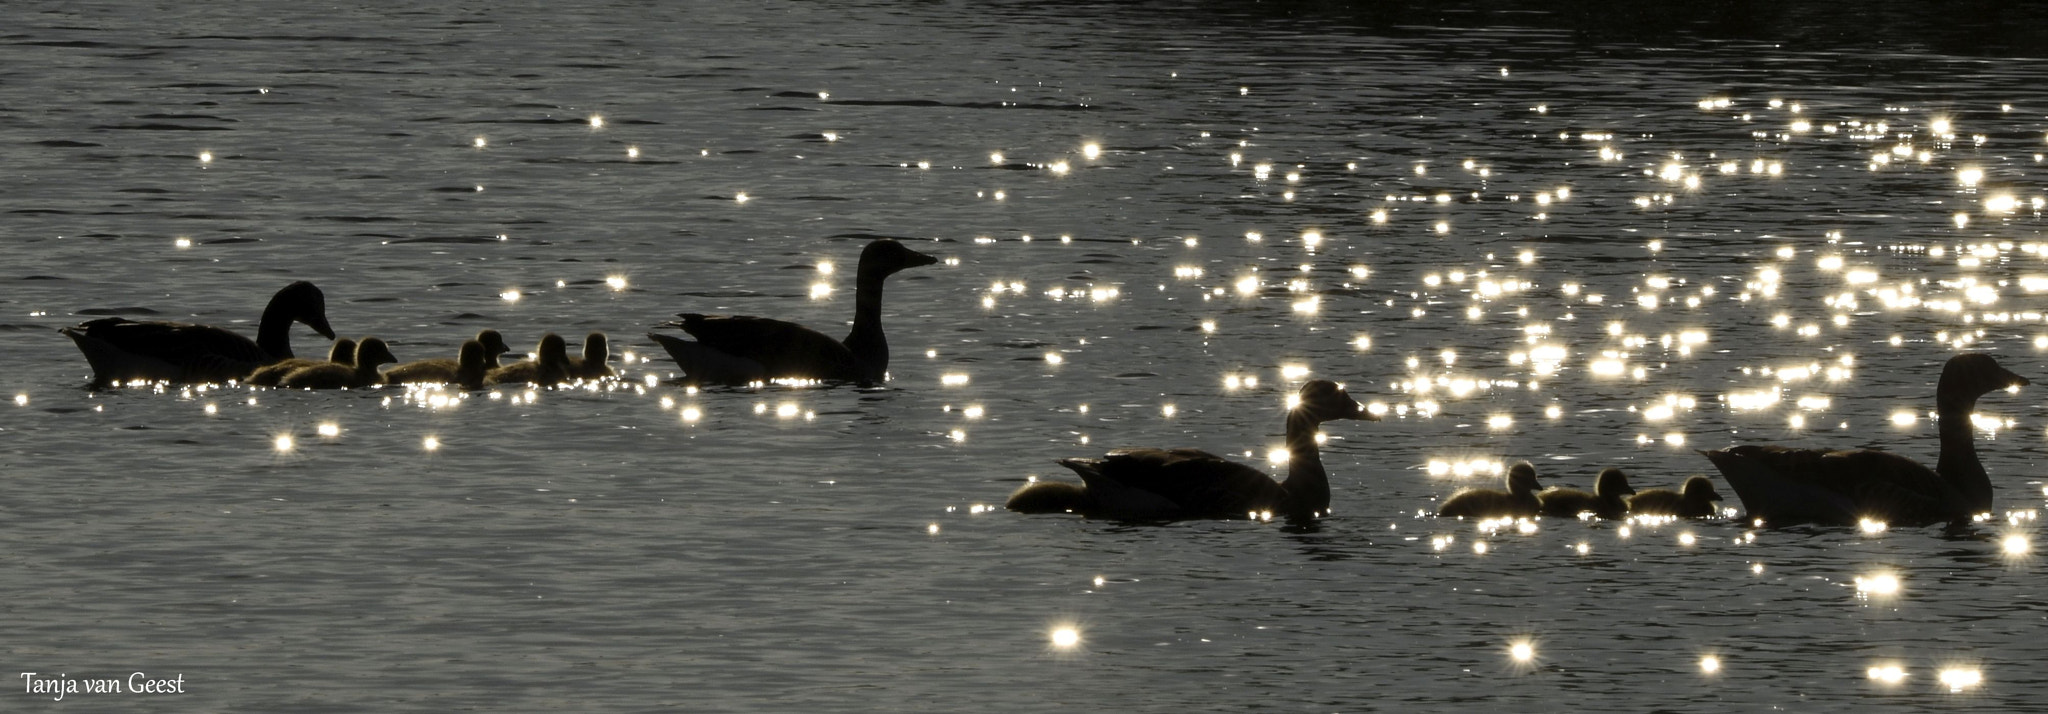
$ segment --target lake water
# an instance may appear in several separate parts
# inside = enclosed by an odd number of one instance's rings
[[[1600,467],[1621,466],[1645,489],[1711,470],[1692,449],[1760,442],[1883,448],[1933,461],[1932,382],[1951,353],[1986,350],[2020,375],[2048,378],[2048,242],[2042,239],[2048,92],[2039,10],[1937,11],[1906,3],[1727,9],[1596,3],[1554,14],[1517,5],[1152,3],[508,3],[503,7],[23,1],[0,36],[0,198],[10,262],[1,296],[0,627],[10,710],[182,710],[1163,711],[2019,711],[2048,698],[2048,611],[2035,544],[2048,420],[2033,389],[1984,398],[1978,435],[2002,518],[1959,537],[1928,529],[1752,528],[1735,518],[1665,525],[1563,522],[1494,532],[1422,515],[1458,487],[1495,484],[1502,464],[1533,460],[1548,483],[1587,488]],[[320,284],[341,334],[383,336],[402,360],[441,356],[485,326],[525,349],[545,333],[608,332],[628,379],[612,389],[454,393],[87,389],[87,364],[57,329],[110,309],[253,330],[267,296],[294,278]],[[1053,460],[1128,446],[1194,446],[1262,465],[1280,441],[1282,400],[1306,378],[1335,378],[1388,418],[1326,426],[1335,515],[1308,526],[1239,521],[1138,524],[1003,512],[1001,501],[1030,477],[1072,479]],[[946,261],[892,279],[884,309],[894,356],[889,387],[685,391],[646,332],[681,311],[773,315],[839,332],[851,313],[853,257],[875,236],[895,236]],[[183,694],[35,694],[29,672],[50,681],[182,677]],[[297,327],[302,356],[325,345]]]

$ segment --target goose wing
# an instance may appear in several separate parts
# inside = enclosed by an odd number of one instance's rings
[[[116,316],[88,321],[62,330],[83,351],[94,371],[96,384],[138,380],[165,380],[175,382],[221,382],[242,377],[255,368],[273,361],[273,357],[250,339],[218,327],[163,321],[134,321]]]
[[[1105,503],[1104,494],[1124,495],[1133,502],[1146,498],[1171,504],[1175,513],[1161,517],[1184,518],[1238,518],[1255,511],[1271,510],[1285,499],[1284,489],[1263,471],[1198,449],[1166,449],[1138,448],[1112,451],[1104,459],[1092,461],[1094,474],[1077,469],[1099,503]]]
[[[1961,512],[1958,495],[1934,470],[1904,457],[1877,450],[1821,450],[1762,445],[1747,445],[1703,452],[1723,474],[1751,516],[1776,524],[1808,522],[1852,526],[1866,517],[1895,525],[1921,525],[1951,520]]]
[[[767,378],[790,378],[858,381],[863,377],[853,354],[839,341],[816,331],[790,322],[757,317],[684,314],[681,321],[674,323],[695,338],[698,344],[729,356],[759,364]]]
[[[383,380],[384,384],[448,384],[462,381],[460,375],[461,366],[457,361],[445,358],[432,358],[400,364],[383,372]]]

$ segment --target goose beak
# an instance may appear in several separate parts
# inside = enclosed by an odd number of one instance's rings
[[[2028,386],[2031,384],[2030,380],[2021,376],[2007,372],[2010,388],[2014,388]]]
[[[1356,410],[1356,414],[1353,418],[1361,420],[1372,421],[1381,421],[1381,417],[1371,412],[1365,405],[1355,402]]]
[[[916,267],[930,265],[937,263],[939,259],[931,255],[911,250],[909,259],[906,267]]]
[[[329,324],[324,315],[316,315],[308,319],[303,322],[327,339],[332,340],[336,338],[336,334]]]

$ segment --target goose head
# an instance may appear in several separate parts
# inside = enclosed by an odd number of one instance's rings
[[[1723,501],[1708,477],[1696,475],[1688,478],[1681,487],[1681,494],[1685,499],[1701,503]]]
[[[329,324],[325,314],[324,293],[311,282],[297,281],[288,285],[273,296],[269,309],[283,310],[282,315],[309,327],[330,340],[335,338],[336,334]]]
[[[1313,380],[1303,385],[1296,398],[1293,409],[1313,417],[1315,421],[1320,422],[1343,419],[1355,419],[1377,421],[1379,417],[1371,413],[1362,405],[1349,396],[1342,386],[1329,380]]]
[[[475,340],[486,350],[484,354],[487,362],[491,359],[512,351],[501,334],[493,329],[485,329],[476,334]]]
[[[1619,469],[1610,467],[1602,470],[1597,476],[1595,488],[1595,493],[1603,499],[1612,498],[1618,498],[1625,495],[1632,495],[1636,493],[1635,489],[1628,483],[1626,473]]]
[[[474,370],[481,371],[484,367],[486,361],[488,349],[485,344],[478,340],[472,339],[462,343],[459,349],[457,363],[463,370]]]
[[[1982,353],[1964,353],[1950,358],[1944,366],[1937,388],[1937,405],[1941,408],[1955,407],[1962,408],[1974,403],[1975,399],[1993,391],[2030,385],[2030,381],[2003,368],[1990,356]]]
[[[608,361],[610,355],[606,335],[601,332],[591,332],[587,336],[582,346],[582,359],[588,362],[601,364]]]
[[[1518,497],[1530,497],[1542,488],[1537,476],[1537,472],[1531,463],[1525,461],[1514,464],[1509,470],[1506,479],[1509,492]]]
[[[378,365],[398,362],[396,358],[382,339],[374,337],[366,337],[357,343],[355,354],[356,366],[360,369],[373,369]]]
[[[354,355],[358,346],[357,342],[350,338],[341,337],[334,340],[328,355],[328,360],[335,363],[346,364],[353,364]]]
[[[863,279],[871,278],[883,278],[905,269],[938,263],[938,258],[910,249],[894,239],[879,239],[869,243],[863,250],[858,263],[859,277]]]
[[[537,347],[536,362],[545,365],[567,365],[567,351],[565,339],[551,332],[544,335]]]

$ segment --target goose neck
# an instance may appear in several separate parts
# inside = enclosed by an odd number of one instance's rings
[[[1987,512],[1992,508],[1992,486],[1975,450],[1970,416],[1975,406],[1975,397],[1938,399],[1938,429],[1940,448],[1936,470],[1939,475],[1958,490],[1963,499],[1963,504],[1971,514]]]
[[[294,320],[289,309],[279,301],[274,301],[265,308],[259,323],[257,344],[273,361],[295,357],[291,348],[289,338],[290,328]]]
[[[886,275],[863,269],[857,281],[855,312],[852,329],[842,342],[860,363],[864,372],[877,381],[887,368],[888,350],[881,323],[881,303]]]
[[[1290,409],[1287,415],[1285,437],[1288,454],[1288,478],[1282,483],[1287,499],[1284,509],[1291,516],[1319,516],[1327,514],[1330,498],[1330,490],[1327,473],[1320,459],[1320,451],[1316,439],[1321,421],[1304,408]]]

